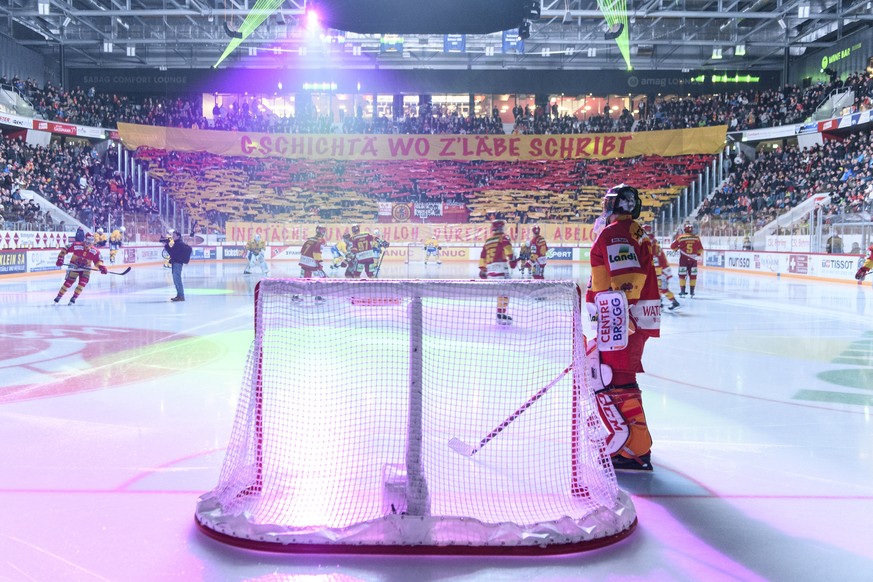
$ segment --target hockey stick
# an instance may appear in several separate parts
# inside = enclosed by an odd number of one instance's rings
[[[456,437],[451,438],[448,445],[452,450],[464,456],[471,457],[476,453],[514,421],[544,395],[551,388],[556,384],[572,369],[572,365],[566,368],[554,379],[548,384],[542,388],[525,403],[488,434],[474,447],[462,441]]]
[[[385,255],[384,248],[380,254],[379,261],[374,272],[375,277],[373,278],[378,278],[379,272],[380,274],[381,265]]]
[[[99,268],[94,268],[81,266],[70,264],[65,264],[60,267],[65,267],[80,270],[99,271]],[[124,271],[120,272],[107,271],[108,274],[123,276],[130,272],[131,267],[127,267]]]

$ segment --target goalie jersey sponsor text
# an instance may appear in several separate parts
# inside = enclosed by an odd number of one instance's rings
[[[616,243],[606,246],[607,258],[609,262],[611,272],[624,269],[636,268],[640,267],[639,259],[633,246],[628,243]]]

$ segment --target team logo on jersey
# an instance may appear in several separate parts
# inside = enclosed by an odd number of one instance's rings
[[[628,244],[613,244],[607,246],[607,256],[611,271],[623,269],[636,268],[640,267],[639,259],[634,248]]]

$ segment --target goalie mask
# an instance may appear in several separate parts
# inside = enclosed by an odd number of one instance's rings
[[[605,195],[603,201],[603,206],[604,216],[608,217],[614,214],[628,214],[635,219],[640,216],[641,208],[641,200],[638,191],[634,188],[625,184],[621,184],[608,190]]]

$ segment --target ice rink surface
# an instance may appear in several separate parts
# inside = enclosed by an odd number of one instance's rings
[[[127,276],[95,275],[75,306],[52,303],[63,273],[0,279],[0,443],[0,581],[242,580],[327,582],[526,581],[868,581],[873,578],[873,289],[869,281],[863,286],[711,271],[702,272],[696,299],[683,301],[679,313],[664,313],[661,338],[649,341],[641,383],[653,444],[654,474],[620,474],[619,485],[633,496],[640,524],[630,538],[608,548],[560,558],[444,558],[265,554],[229,547],[207,538],[194,526],[193,511],[197,498],[215,486],[232,425],[246,355],[252,336],[252,301],[257,275],[243,275],[241,263],[193,263],[184,269],[187,302],[169,303],[174,293],[169,270],[158,266],[135,267]],[[475,265],[385,265],[383,278],[473,278]],[[579,267],[549,266],[546,277],[587,280],[587,272]],[[296,276],[293,263],[274,263],[272,276]],[[323,345],[323,356],[342,358]]]

